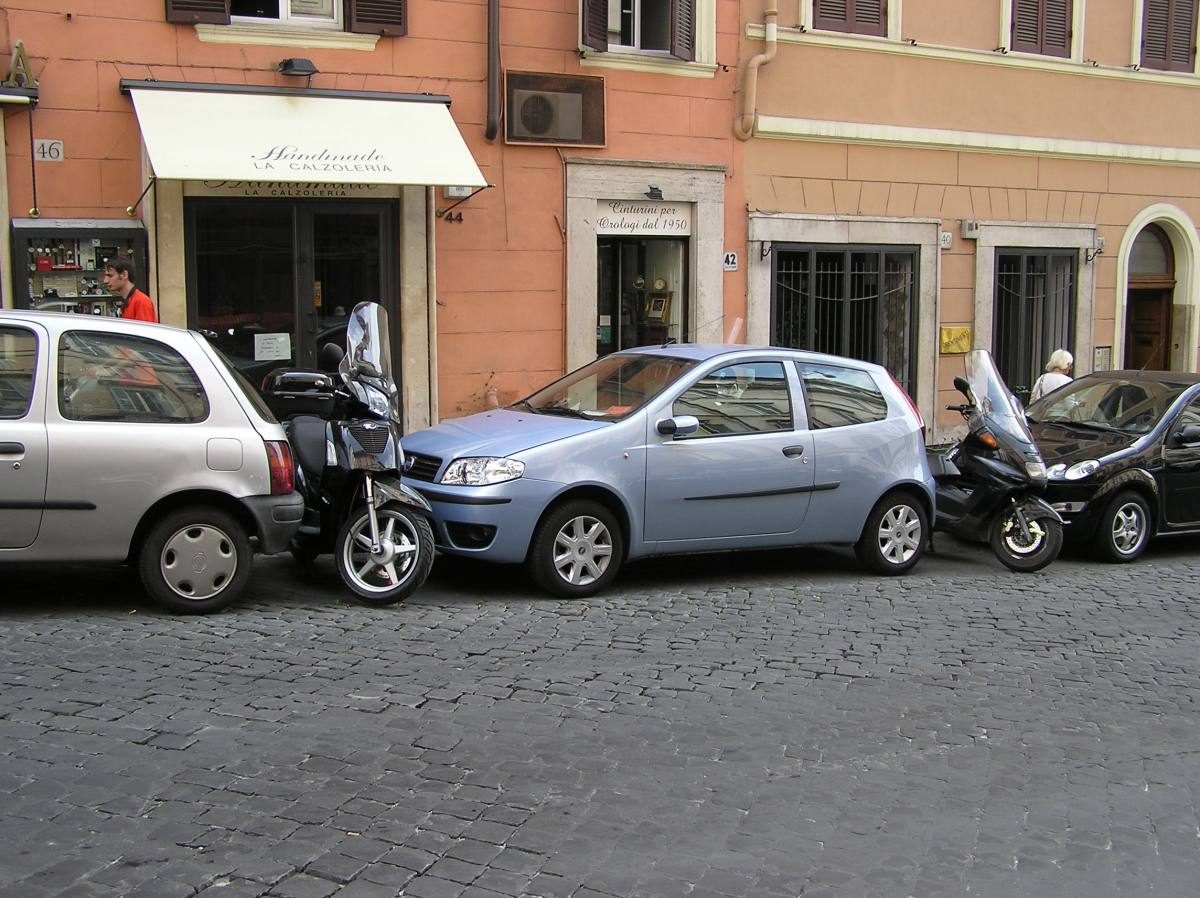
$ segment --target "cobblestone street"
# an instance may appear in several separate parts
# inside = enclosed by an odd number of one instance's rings
[[[313,583],[287,558],[259,559],[248,596],[226,614],[176,619],[157,612],[122,571],[6,571],[0,610],[0,894],[6,898],[186,898],[378,898],[403,894],[420,898],[818,896],[1195,896],[1200,889],[1200,601],[1200,540],[1160,541],[1137,565],[1114,567],[1068,555],[1041,575],[1011,575],[984,549],[947,540],[907,578],[883,579],[861,573],[846,550],[671,559],[632,567],[601,597],[571,603],[537,596],[520,572],[440,559],[430,583],[406,606],[372,610],[349,602],[327,558]]]

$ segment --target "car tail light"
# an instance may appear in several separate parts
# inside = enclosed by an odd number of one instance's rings
[[[265,445],[268,456],[272,495],[285,495],[294,491],[294,480],[293,461],[290,446],[287,441],[265,441]]]
[[[903,396],[911,410],[918,420],[923,441],[926,435],[926,427],[921,414],[915,403],[907,392],[889,371],[888,375],[897,389]]]

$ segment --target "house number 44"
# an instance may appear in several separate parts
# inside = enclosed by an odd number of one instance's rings
[[[64,158],[64,145],[61,139],[36,139],[34,143],[34,159],[39,162],[61,162]]]

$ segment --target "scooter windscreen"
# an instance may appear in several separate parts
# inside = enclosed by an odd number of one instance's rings
[[[399,421],[398,391],[393,376],[390,336],[387,311],[375,302],[362,302],[355,306],[347,324],[347,353],[339,365],[343,379],[352,392],[377,415],[383,417],[389,414]]]
[[[1003,436],[1009,445],[1028,459],[1041,462],[1040,454],[1025,423],[1024,414],[998,373],[991,355],[985,350],[972,350],[966,354],[966,376],[972,395],[972,401],[981,416],[986,419],[987,426],[999,437]]]

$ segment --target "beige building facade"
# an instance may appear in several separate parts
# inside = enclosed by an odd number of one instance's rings
[[[937,439],[958,421],[946,410],[966,349],[988,348],[1016,393],[1027,391],[1051,352],[1063,346],[1075,354],[1077,375],[1099,368],[1142,367],[1197,370],[1200,240],[1200,68],[1196,67],[1197,17],[1193,0],[1141,0],[1118,4],[1084,0],[991,0],[951,6],[931,0],[771,0],[745,5],[738,125],[745,143],[748,234],[747,338],[866,357],[883,363],[910,390]]]

